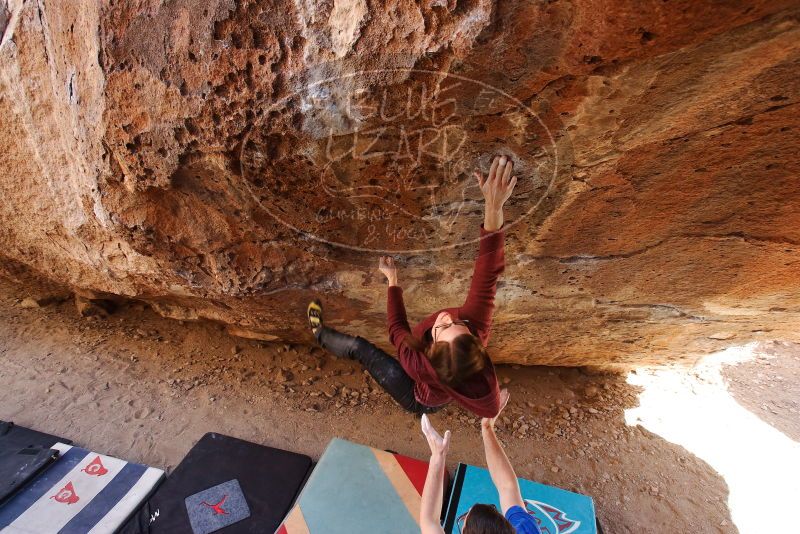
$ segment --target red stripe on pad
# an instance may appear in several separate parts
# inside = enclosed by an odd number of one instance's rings
[[[406,475],[420,495],[422,494],[429,464],[427,462],[397,454],[394,454],[394,456]]]

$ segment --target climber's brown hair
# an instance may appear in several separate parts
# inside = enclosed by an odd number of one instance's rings
[[[427,346],[420,340],[408,335],[405,339],[407,345],[414,350],[425,353],[432,365],[440,381],[450,387],[455,388],[467,378],[483,370],[489,357],[479,339],[474,334],[462,334],[453,339],[451,343],[443,341],[433,343]]]

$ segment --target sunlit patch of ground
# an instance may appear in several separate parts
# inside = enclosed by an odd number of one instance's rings
[[[626,410],[625,417],[629,425],[639,424],[669,441],[679,445],[706,462],[724,478],[729,490],[728,505],[733,523],[740,533],[792,532],[799,527],[790,523],[800,499],[800,444],[766,422],[755,413],[742,406],[732,394],[723,375],[724,366],[739,365],[756,360],[774,358],[755,343],[726,349],[709,357],[691,371],[677,369],[641,370],[630,373],[627,379],[628,383],[642,388],[639,406]]]

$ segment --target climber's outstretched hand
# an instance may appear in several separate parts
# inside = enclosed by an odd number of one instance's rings
[[[516,176],[512,176],[513,168],[513,162],[505,156],[495,156],[487,176],[483,176],[479,171],[475,171],[475,175],[485,200],[485,213],[484,228],[489,231],[499,230],[503,224],[503,206],[511,195],[517,182]]]
[[[381,256],[379,259],[379,271],[383,273],[386,277],[390,286],[397,286],[397,270],[396,265],[394,259],[390,256]]]

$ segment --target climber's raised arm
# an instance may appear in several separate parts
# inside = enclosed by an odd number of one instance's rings
[[[517,181],[513,175],[513,162],[503,156],[495,157],[486,178],[476,171],[475,175],[485,200],[484,222],[481,227],[479,249],[468,295],[458,315],[469,320],[478,332],[488,332],[491,324],[497,282],[505,267],[504,256],[504,232],[502,228],[504,223],[503,206],[512,193]]]
[[[382,256],[379,260],[379,269],[386,277],[388,281],[387,302],[387,323],[390,341],[398,349],[403,340],[410,332],[403,300],[402,289],[398,284],[397,269],[393,258],[389,256]]]

